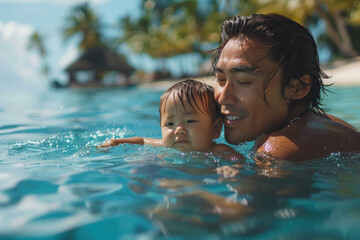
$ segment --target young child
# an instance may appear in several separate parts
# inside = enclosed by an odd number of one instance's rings
[[[218,144],[213,141],[220,136],[223,123],[219,106],[215,100],[214,95],[214,89],[209,85],[190,79],[177,83],[168,89],[161,97],[159,107],[162,139],[158,139],[139,137],[134,137],[119,139],[111,139],[99,147],[108,147],[126,143],[134,144],[158,146],[163,146],[176,149],[183,152],[195,151],[202,152],[211,152],[217,155],[220,155],[232,160],[239,160],[242,156],[232,149],[231,147],[224,144]],[[218,173],[226,175],[225,172],[231,171],[229,176],[236,175],[238,170],[226,166],[217,169]]]

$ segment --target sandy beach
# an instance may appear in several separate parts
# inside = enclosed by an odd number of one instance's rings
[[[335,61],[329,64],[323,65],[322,68],[326,74],[332,77],[323,81],[327,84],[332,84],[332,82],[334,86],[360,86],[360,56],[352,59],[341,60]],[[173,85],[176,82],[183,80],[184,79],[170,79],[168,80],[158,81],[154,82],[144,83],[140,84],[140,87],[152,88],[161,89],[166,89]],[[201,81],[204,81],[212,86],[214,77],[212,76],[207,76],[205,77],[201,77],[195,78]]]
[[[335,61],[333,63],[326,65],[323,66],[323,69],[331,78],[325,81],[325,83],[334,83],[335,86],[359,86],[360,84],[360,56],[355,58],[351,59]]]

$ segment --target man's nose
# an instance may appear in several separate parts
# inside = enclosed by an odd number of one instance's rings
[[[186,130],[183,125],[178,125],[175,130],[175,135],[181,135],[186,134]]]
[[[227,81],[225,85],[223,86],[218,86],[217,89],[217,98],[218,102],[220,105],[224,105],[235,104],[236,102],[236,96],[235,92],[236,90],[234,85],[231,81]]]

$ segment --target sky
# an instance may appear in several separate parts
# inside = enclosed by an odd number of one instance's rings
[[[64,42],[61,33],[65,19],[75,5],[84,2],[84,0],[0,0],[0,88],[26,86],[46,86],[50,82],[41,75],[41,60],[36,52],[27,50],[27,45],[29,37],[32,33],[35,30],[45,35],[45,43],[48,53],[47,57],[51,68],[51,78],[57,78],[61,81],[66,78],[64,70],[68,65],[78,57],[77,43],[76,39]],[[140,0],[88,0],[91,6],[105,24],[115,25],[120,17],[130,13],[131,15],[138,16],[140,12]]]

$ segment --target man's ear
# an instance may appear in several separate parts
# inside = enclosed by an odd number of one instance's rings
[[[311,79],[310,75],[306,74],[299,78],[293,78],[290,80],[290,84],[286,87],[285,92],[285,96],[290,100],[298,100],[303,98],[310,92],[311,88]]]
[[[214,137],[212,138],[216,139],[219,138],[222,130],[223,122],[223,120],[220,116],[218,119],[216,119],[213,126],[214,130]]]

